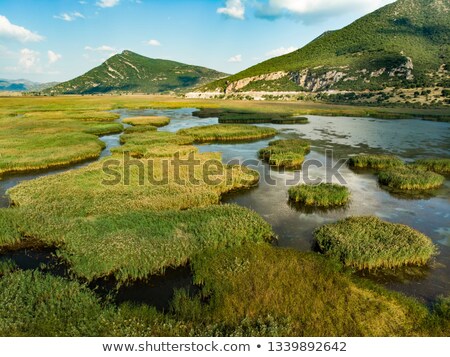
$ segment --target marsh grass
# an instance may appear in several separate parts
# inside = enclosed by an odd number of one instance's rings
[[[0,248],[7,246],[12,246],[20,242],[22,238],[21,233],[20,235],[18,226],[20,218],[15,210],[7,209],[0,208]]]
[[[427,171],[431,171],[442,175],[449,175],[450,173],[450,159],[448,158],[430,158],[428,159],[421,159],[416,161],[411,165],[414,167],[422,169]]]
[[[310,151],[310,142],[302,139],[290,139],[288,140],[278,140],[270,142],[268,147],[264,148],[259,151],[259,157],[268,162],[272,166],[279,168],[292,169],[301,169],[303,163],[305,159],[305,155]]]
[[[366,168],[378,170],[387,168],[403,166],[404,164],[402,160],[395,156],[391,155],[374,155],[376,154],[368,155],[364,154],[355,156],[349,158],[348,165],[352,168]]]
[[[183,136],[189,136],[193,137],[196,143],[219,142],[248,141],[253,140],[258,140],[274,136],[278,133],[275,129],[248,125],[231,125],[217,124],[215,125],[205,126],[179,130],[177,134]]]
[[[7,260],[0,260],[0,277],[4,275],[9,274],[13,272],[18,269],[17,265],[16,264],[13,260],[9,259],[5,259]]]
[[[351,217],[340,221],[320,227],[314,233],[315,240],[320,251],[327,256],[336,258],[344,265],[360,270],[365,269],[388,268],[407,265],[426,265],[432,257],[437,254],[437,248],[427,236],[405,225],[385,222],[376,217]]]
[[[105,333],[108,327],[104,326],[107,315],[98,298],[86,288],[75,282],[69,282],[62,279],[37,272],[26,271],[26,272],[19,271],[3,276],[0,280],[0,336],[95,336]]]
[[[127,133],[121,136],[120,140],[123,145],[112,149],[111,152],[114,154],[122,154],[128,152],[132,157],[139,158],[166,157],[172,157],[176,154],[183,155],[193,152],[197,152],[199,150],[191,145],[194,140],[192,137],[177,135],[173,133],[155,131],[151,130],[141,132],[139,131]]]
[[[166,268],[183,266],[194,256],[206,249],[218,250],[233,246],[271,241],[274,236],[270,225],[254,212],[238,206],[223,205],[182,211],[146,212],[134,212],[126,214],[99,217],[89,222],[82,222],[65,236],[66,243],[60,252],[60,257],[68,262],[73,273],[90,281],[104,277],[113,276],[120,284],[145,278],[153,274],[163,273]]]
[[[216,325],[213,335],[238,336],[399,336],[414,334],[416,328],[426,320],[428,313],[424,306],[413,300],[352,278],[341,271],[338,265],[314,253],[302,253],[294,250],[277,248],[266,245],[252,245],[242,249],[237,247],[219,252],[211,251],[196,257],[193,261],[194,281],[202,287],[200,298],[190,298],[179,292],[174,301],[174,310],[177,316],[184,317],[186,321],[194,321],[198,324]],[[200,301],[207,301],[206,305]]]
[[[97,136],[121,132],[123,128],[121,124],[117,123],[86,121],[62,118],[60,120],[31,117],[26,118],[22,117],[16,118],[0,118],[0,124],[2,128],[0,132],[0,174],[48,169],[54,167],[65,166],[99,157],[105,145]]]
[[[162,116],[141,116],[139,117],[133,117],[127,118],[122,121],[123,123],[128,124],[135,126],[147,126],[162,127],[166,126],[170,124],[170,118]]]
[[[350,193],[347,187],[335,184],[322,183],[318,185],[306,185],[304,184],[289,188],[289,199],[295,203],[299,203],[306,206],[321,207],[327,208],[335,206],[343,206],[349,203],[350,197]]]
[[[139,133],[149,132],[156,131],[157,129],[157,127],[150,125],[140,125],[138,126],[131,126],[124,129],[124,134],[128,134]]]
[[[415,191],[435,189],[443,185],[445,177],[433,172],[407,166],[405,167],[399,167],[382,171],[378,173],[378,179],[380,184],[389,188],[405,191]]]

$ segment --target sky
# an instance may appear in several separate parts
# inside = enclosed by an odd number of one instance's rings
[[[11,79],[26,79],[39,82],[65,81],[80,75],[97,66],[110,57],[125,50],[130,50],[148,57],[166,59],[212,68],[227,73],[233,74],[260,62],[298,49],[326,31],[342,28],[362,16],[395,0],[0,0],[0,78]]]

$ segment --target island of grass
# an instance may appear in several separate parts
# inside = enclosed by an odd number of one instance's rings
[[[360,154],[362,155],[357,155],[349,158],[348,163],[349,167],[359,169],[374,169],[376,170],[400,166],[404,165],[403,161],[397,157],[392,155]]]
[[[423,170],[419,168],[405,166],[403,167],[398,167],[385,170],[378,173],[378,180],[381,185],[391,189],[406,191],[417,191],[435,189],[441,187],[445,180],[445,177],[434,172]]]
[[[306,154],[308,154],[310,150],[310,142],[302,139],[291,139],[287,140],[278,140],[270,142],[268,147],[264,148],[259,151],[259,157],[267,162],[272,166],[279,168],[289,169],[292,170],[301,169],[303,163],[305,159]]]
[[[166,126],[170,124],[170,118],[162,116],[140,116],[138,117],[133,117],[127,118],[122,121],[125,124],[129,124],[135,126],[147,126],[162,127]]]
[[[323,183],[317,185],[309,185],[303,184],[289,188],[289,198],[291,202],[298,203],[305,206],[314,207],[319,207],[328,208],[336,206],[345,206],[349,201],[350,197],[350,193],[347,187],[335,184]]]
[[[386,222],[376,217],[352,217],[318,228],[314,233],[314,237],[320,252],[327,256],[336,258],[346,266],[361,270],[363,269],[390,268],[407,265],[426,265],[433,256],[437,254],[437,249],[429,237],[405,225]]]
[[[412,165],[418,168],[420,168],[428,171],[432,171],[439,174],[445,175],[449,175],[450,173],[450,158],[430,158],[428,159],[422,159],[415,161]]]
[[[255,126],[242,124],[243,125],[233,125],[215,124],[217,125],[212,125],[179,130],[177,134],[183,136],[189,136],[193,137],[196,143],[221,142],[228,142],[251,141],[273,137],[277,134],[276,130],[272,128]]]

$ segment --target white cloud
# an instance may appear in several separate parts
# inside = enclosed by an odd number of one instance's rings
[[[5,16],[0,15],[0,37],[8,38],[17,40],[21,42],[37,42],[41,41],[45,38],[23,27],[12,24]]]
[[[269,0],[268,3],[257,3],[257,16],[273,18],[285,16],[323,15],[322,16],[338,14],[354,10],[363,10],[368,12],[395,1],[395,0],[321,0]]]
[[[286,48],[285,47],[281,47],[273,50],[266,53],[266,57],[271,57],[269,58],[281,56],[294,51],[298,49],[298,47],[291,46]]]
[[[121,0],[101,0],[97,2],[96,5],[102,8],[110,8],[118,5],[120,1]]]
[[[106,45],[102,45],[98,47],[96,47],[94,48],[90,46],[86,46],[84,49],[88,51],[99,52],[116,52],[118,51],[114,48],[110,46]]]
[[[228,62],[234,63],[238,63],[242,62],[242,55],[238,54],[239,55],[232,56],[232,57],[228,59]]]
[[[242,0],[226,0],[226,4],[225,7],[217,9],[217,13],[221,14],[237,19],[244,20],[245,18],[245,8],[243,3]]]
[[[25,48],[20,51],[20,54],[17,71],[18,70],[24,73],[40,73],[42,72],[42,68],[40,66],[40,53],[35,51]]]
[[[74,12],[70,13],[62,13],[58,15],[55,15],[54,18],[62,20],[69,22],[76,20],[77,18],[81,18],[84,19],[85,17],[81,13],[77,12]]]
[[[49,64],[51,64],[55,63],[61,59],[62,57],[62,55],[54,52],[54,51],[49,50],[47,53],[48,59]]]
[[[145,42],[145,44],[150,45],[148,46],[153,46],[157,47],[162,45],[161,44],[158,40],[154,39],[152,39],[150,40]]]

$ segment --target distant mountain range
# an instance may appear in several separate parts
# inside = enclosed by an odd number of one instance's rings
[[[254,91],[278,92],[283,91],[301,91],[315,93],[330,91],[381,91],[387,88],[406,88],[433,87],[450,88],[450,0],[399,0],[359,19],[341,30],[327,32],[304,47],[296,51],[261,63],[229,77],[211,83],[201,88],[203,92],[215,92],[225,94]]]
[[[163,93],[188,91],[207,83],[227,76],[227,74],[203,67],[189,65],[167,60],[148,58],[130,51],[123,51],[122,53],[113,56],[99,66],[80,76],[67,82],[61,83],[45,91],[48,94],[84,94],[117,93],[129,92],[134,93]]]
[[[58,82],[42,83],[34,82],[27,80],[23,79],[13,80],[4,79],[0,79],[0,91],[17,92],[40,91],[55,86]]]

